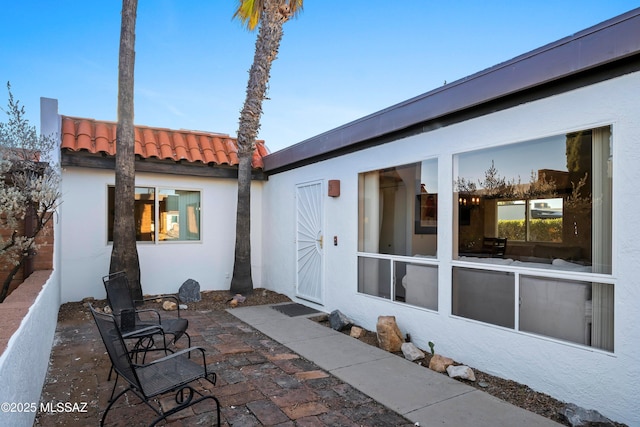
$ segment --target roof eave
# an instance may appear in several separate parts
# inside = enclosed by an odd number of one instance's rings
[[[431,91],[316,136],[264,157],[264,169],[266,173],[286,169],[290,165],[308,162],[315,158],[325,158],[330,152],[347,150],[357,144],[465,110],[574,75],[640,54],[640,7],[624,14],[552,43]]]

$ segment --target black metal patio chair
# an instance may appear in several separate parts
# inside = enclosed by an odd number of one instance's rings
[[[119,398],[130,391],[137,395],[140,399],[156,413],[157,417],[151,422],[151,426],[184,409],[208,399],[214,400],[216,405],[217,426],[220,426],[220,401],[213,395],[200,392],[201,386],[191,386],[195,381],[205,380],[215,386],[216,380],[216,374],[207,370],[205,351],[199,347],[192,347],[178,351],[145,364],[134,364],[114,316],[96,311],[90,304],[89,306],[92,314],[114,369],[118,375],[127,381],[128,386],[114,398],[112,397],[101,418],[100,425],[104,425],[107,414]],[[157,397],[175,392],[174,400],[177,405],[164,410],[159,403],[154,403]],[[202,366],[187,356],[191,352],[200,353],[202,357]]]
[[[136,339],[134,353],[143,352],[147,349],[153,347],[155,334],[150,334],[146,328],[150,326],[160,326],[164,332],[162,345],[166,350],[167,346],[164,336],[169,335],[173,337],[169,344],[173,344],[184,335],[187,339],[187,347],[191,347],[191,338],[186,331],[188,327],[188,320],[180,317],[180,311],[177,298],[173,295],[162,295],[140,301],[136,301],[132,298],[126,272],[120,271],[103,277],[103,282],[106,292],[108,301],[118,325],[125,339]],[[162,317],[158,311],[154,309],[137,308],[137,302],[143,303],[158,298],[164,298],[175,299],[177,307],[177,317]],[[138,331],[145,328],[143,332]]]

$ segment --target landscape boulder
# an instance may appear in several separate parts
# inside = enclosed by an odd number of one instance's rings
[[[335,310],[330,313],[329,318],[329,323],[332,329],[337,330],[335,331],[340,331],[344,329],[353,324],[353,321],[344,314],[338,310]]]
[[[476,379],[473,371],[470,367],[462,365],[458,366],[451,365],[446,368],[447,374],[448,372],[449,377],[454,378],[459,378],[475,382]]]
[[[412,343],[410,342],[406,342],[401,345],[401,349],[404,356],[408,361],[413,361],[425,358],[425,354]]]
[[[401,351],[402,344],[404,343],[404,338],[397,325],[395,316],[379,316],[377,321],[376,330],[379,347],[384,350],[391,352],[397,352]]]
[[[446,372],[448,366],[453,365],[454,361],[447,357],[442,356],[438,354],[434,354],[429,363],[429,369],[433,370],[437,372],[442,373]]]
[[[562,417],[573,427],[590,427],[594,426],[603,427],[614,427],[615,425],[613,422],[595,410],[588,410],[580,407],[574,404],[567,404],[561,413]]]
[[[352,326],[350,332],[350,336],[354,338],[359,338],[363,336],[364,332],[365,332],[363,328],[356,326]]]
[[[180,286],[178,296],[181,302],[185,303],[196,302],[201,301],[200,287],[199,283],[193,279],[188,279]]]

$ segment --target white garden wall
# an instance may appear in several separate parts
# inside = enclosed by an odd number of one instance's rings
[[[60,303],[59,293],[60,289],[59,275],[54,271],[36,271],[4,301],[0,308],[4,328],[10,329],[17,323],[19,325],[11,336],[0,358],[0,383],[5,384],[0,389],[0,401],[3,405],[0,414],[0,426],[32,426],[40,404],[42,388],[46,377],[49,359],[57,322],[57,316]],[[64,396],[57,397],[62,401]]]
[[[597,410],[612,419],[632,425],[640,425],[640,414],[637,397],[640,393],[640,325],[638,321],[640,292],[637,280],[640,275],[640,228],[636,226],[637,213],[640,208],[636,193],[640,177],[640,119],[640,98],[636,95],[640,83],[638,72],[428,132],[270,176],[264,190],[262,249],[265,287],[295,297],[296,266],[295,241],[295,185],[310,181],[336,179],[341,181],[341,195],[336,198],[325,196],[324,211],[324,306],[299,301],[327,312],[338,308],[367,329],[374,330],[378,315],[395,315],[402,331],[410,334],[417,345],[428,349],[428,341],[433,341],[437,352],[489,373],[518,381],[561,400]],[[606,125],[612,125],[613,151],[613,248],[615,291],[615,353],[607,352],[451,316],[451,283],[453,228],[451,211],[453,188],[453,156],[462,152],[539,138]],[[438,216],[439,312],[434,312],[357,293],[358,173],[415,162],[434,157],[439,158],[439,212]],[[338,246],[333,246],[333,235],[338,237]]]

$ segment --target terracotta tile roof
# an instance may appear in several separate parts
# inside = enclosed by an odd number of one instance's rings
[[[180,161],[233,165],[238,165],[237,146],[237,140],[227,135],[199,131],[179,130],[141,126],[135,125],[135,154],[143,158],[153,158]],[[90,119],[62,116],[62,139],[61,148],[76,151],[85,150],[94,154],[102,153],[111,156],[115,156],[117,123]],[[263,141],[257,141],[252,161],[253,168],[263,169],[263,157],[269,153]]]

